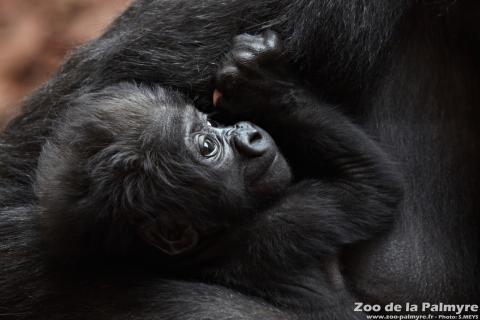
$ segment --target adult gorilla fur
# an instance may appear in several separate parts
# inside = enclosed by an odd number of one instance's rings
[[[55,122],[58,113],[68,107],[71,101],[86,93],[126,80],[171,86],[191,97],[200,108],[208,109],[212,90],[212,77],[222,56],[230,49],[232,37],[243,32],[257,33],[270,28],[277,31],[285,41],[287,55],[305,83],[328,101],[338,104],[380,142],[400,165],[407,182],[407,197],[398,221],[392,233],[373,243],[364,243],[345,253],[343,276],[359,300],[372,303],[440,301],[446,303],[473,303],[479,299],[479,219],[480,203],[477,192],[480,170],[478,107],[480,101],[478,63],[480,34],[476,17],[480,4],[476,1],[380,1],[306,1],[158,1],[136,1],[111,27],[104,36],[75,51],[57,75],[24,102],[22,115],[13,121],[0,137],[0,234],[1,238],[0,281],[0,314],[9,317],[26,318],[33,309],[36,318],[133,318],[190,319],[207,318],[282,319],[283,315],[275,308],[255,299],[209,284],[159,279],[155,272],[148,274],[129,269],[129,274],[104,269],[100,263],[94,270],[79,270],[78,276],[62,275],[60,271],[48,273],[43,255],[36,247],[38,237],[37,206],[32,183],[39,153]]]

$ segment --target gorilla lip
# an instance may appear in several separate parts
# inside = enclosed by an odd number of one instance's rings
[[[259,180],[263,177],[270,172],[277,162],[278,158],[278,152],[273,153],[273,156],[268,157],[272,159],[270,160],[262,160],[263,163],[261,165],[258,170],[254,170],[257,172],[249,173],[249,175],[253,175],[253,180],[252,178],[251,182],[255,182]]]

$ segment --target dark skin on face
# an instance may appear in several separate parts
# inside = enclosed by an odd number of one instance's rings
[[[206,114],[198,113],[200,120],[195,124],[187,128],[185,145],[198,163],[208,167],[221,177],[221,182],[225,187],[240,184],[236,187],[241,188],[255,198],[267,197],[275,191],[270,188],[273,186],[285,186],[291,181],[291,173],[285,159],[278,149],[270,135],[264,130],[250,122],[240,122],[230,126],[222,126],[212,120],[205,119]]]
[[[222,189],[234,196],[245,195],[250,202],[248,206],[258,207],[263,202],[274,199],[291,183],[292,178],[291,171],[285,159],[278,149],[274,141],[267,132],[254,124],[249,122],[239,122],[230,126],[223,126],[211,119],[205,114],[187,105],[185,109],[169,108],[165,110],[166,118],[176,118],[180,115],[183,119],[184,147],[180,141],[176,146],[180,149],[185,149],[190,156],[194,165],[198,165],[200,170],[207,170],[217,177]],[[195,249],[201,237],[195,225],[187,221],[184,225],[176,225],[179,230],[175,230],[171,233],[165,231],[164,227],[157,225],[147,225],[142,231],[144,239],[167,255],[177,256]],[[165,130],[174,132],[178,124],[175,121],[164,123]],[[239,205],[238,201],[231,204],[232,206]]]

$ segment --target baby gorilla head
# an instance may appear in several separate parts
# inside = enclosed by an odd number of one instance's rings
[[[247,217],[278,197],[291,180],[290,169],[269,134],[251,123],[243,122],[227,127],[213,125],[206,116],[187,103],[180,94],[159,88],[149,88],[132,84],[121,84],[98,92],[82,96],[68,110],[44,148],[38,164],[36,190],[42,210],[47,246],[64,259],[66,251],[76,257],[87,255],[124,255],[157,249],[170,256],[194,251],[214,234]]]

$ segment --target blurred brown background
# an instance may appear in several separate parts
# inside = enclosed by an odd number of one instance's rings
[[[106,27],[132,0],[0,0],[0,130],[17,111],[20,100],[52,75],[64,59],[64,55],[72,48],[99,35]]]

